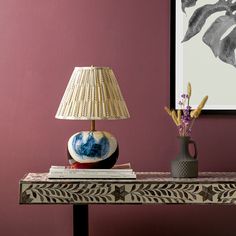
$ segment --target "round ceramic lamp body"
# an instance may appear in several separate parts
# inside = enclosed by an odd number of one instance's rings
[[[68,142],[68,156],[70,164],[75,168],[98,168],[96,169],[105,168],[112,168],[116,162],[118,157],[119,151],[118,145],[117,141],[113,135],[107,132],[103,131],[82,131],[71,136]]]

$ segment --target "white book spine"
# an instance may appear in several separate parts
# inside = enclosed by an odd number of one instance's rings
[[[134,171],[130,168],[126,168],[120,169],[119,168],[115,169],[73,169],[68,166],[51,166],[50,170],[49,171],[48,178],[75,178],[82,178],[80,179],[90,178],[95,179],[93,178],[106,179],[135,179],[136,175]]]
[[[122,179],[135,179],[136,177],[136,175],[134,174],[124,175],[120,174],[122,175],[115,174],[105,175],[100,174],[102,175],[81,174],[69,174],[53,173],[49,173],[48,177],[51,178],[82,178],[80,179],[88,178],[86,179],[92,178],[105,179],[109,178]]]
[[[50,172],[71,172],[69,173],[73,172],[77,172],[75,173],[80,172],[78,173],[83,172],[90,172],[95,173],[99,172],[108,173],[131,173],[134,171],[131,169],[74,169],[65,167],[53,166],[50,168]]]

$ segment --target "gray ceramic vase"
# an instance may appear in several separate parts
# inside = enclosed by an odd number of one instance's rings
[[[198,167],[197,152],[196,143],[188,137],[186,136],[181,136],[179,137],[178,137],[180,144],[180,151],[176,159],[171,162],[171,174],[173,178],[196,178],[198,175]],[[193,143],[195,152],[194,156],[190,156],[189,147],[191,143],[192,145]]]

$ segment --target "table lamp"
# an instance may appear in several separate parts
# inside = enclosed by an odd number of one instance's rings
[[[67,147],[68,158],[72,168],[100,169],[112,168],[116,162],[119,154],[119,147],[116,138],[108,132],[104,131],[96,131],[95,126],[95,120],[110,120],[125,119],[130,117],[127,107],[122,95],[117,81],[111,68],[105,67],[75,67],[63,96],[55,117],[58,119],[73,120],[91,120],[91,126],[89,131],[81,131],[72,135],[69,139]]]

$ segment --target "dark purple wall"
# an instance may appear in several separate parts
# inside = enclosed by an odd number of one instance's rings
[[[88,129],[89,121],[65,121],[55,120],[54,116],[65,88],[74,66],[84,66],[88,65],[109,66],[113,68],[127,102],[132,118],[128,120],[119,121],[97,122],[97,128],[109,131],[116,135],[120,144],[120,163],[131,162],[135,170],[146,171],[168,171],[171,159],[176,155],[177,150],[176,129],[162,108],[169,103],[169,1],[165,0],[22,0],[0,0],[0,141],[1,145],[0,172],[1,193],[0,198],[0,235],[6,236],[51,235],[63,236],[72,234],[72,206],[18,206],[18,181],[26,172],[46,172],[51,165],[66,165],[65,145],[70,135],[78,131]],[[90,235],[99,236],[110,235],[114,236],[127,235],[140,236],[144,235],[181,236],[190,234],[194,236],[215,235],[235,235],[235,220],[236,208],[228,206],[116,206],[92,206],[90,216]],[[199,147],[200,171],[236,171],[236,156],[235,145],[236,119],[225,117],[203,117],[195,123],[193,136]]]

